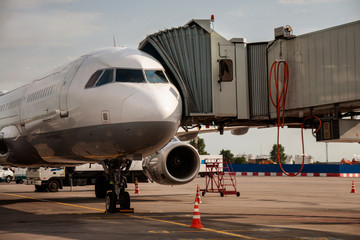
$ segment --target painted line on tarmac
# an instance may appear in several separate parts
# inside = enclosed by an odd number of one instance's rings
[[[48,200],[39,199],[31,197],[21,195],[6,193],[1,193],[1,194],[23,198],[25,198],[46,202],[51,202],[56,203],[62,205],[78,208],[88,209],[93,210],[104,212],[104,210],[102,209],[87,207],[79,205],[70,204],[59,202]],[[186,227],[190,227],[190,225],[185,224],[172,221],[170,221],[148,217],[142,216],[138,216],[130,214],[122,213],[118,213],[125,216],[129,216],[134,218],[147,220],[165,223]],[[203,229],[199,229],[199,230],[217,233],[220,234],[236,237],[248,239],[259,240],[261,239],[238,234],[237,234],[225,231],[217,230],[209,228],[201,228]]]
[[[212,232],[220,234],[243,238],[247,239],[260,240],[259,238],[256,238],[238,234],[233,233],[219,230],[217,230],[209,228],[201,228],[203,229],[198,229],[200,232],[200,230],[205,231]],[[187,227],[188,227],[189,229],[190,225],[185,224],[172,221],[163,220],[159,219],[151,218],[152,217],[137,216],[129,214],[126,214],[122,213],[122,215],[124,215],[129,216],[134,218],[145,219],[147,220],[161,222],[176,225]]]
[[[62,205],[74,207],[78,208],[82,208],[86,209],[95,210],[103,212],[105,212],[104,209],[101,209],[89,207],[78,205],[70,204],[59,202],[53,202],[61,205]]]
[[[16,196],[17,197],[30,199],[37,200],[41,201],[42,200],[31,197],[21,195],[6,193],[2,193],[0,194],[11,196]]]
[[[75,205],[66,203],[59,202],[48,200],[40,199],[26,196],[22,195],[13,194],[7,193],[0,193],[6,195],[19,197],[22,198],[31,199],[43,202],[49,202],[58,204],[68,206],[79,208],[82,208],[91,210],[95,210],[104,212],[104,210],[102,209],[88,207],[79,205]]]

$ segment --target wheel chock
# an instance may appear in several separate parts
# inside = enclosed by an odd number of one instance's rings
[[[134,208],[127,209],[117,208],[116,207],[116,212],[121,213],[134,213]]]

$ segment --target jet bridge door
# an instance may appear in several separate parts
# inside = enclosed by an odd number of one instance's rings
[[[213,82],[212,80],[213,88],[213,97],[214,113],[218,116],[235,117],[237,113],[237,109],[236,92],[237,88],[236,85],[235,64],[234,45],[230,43],[220,43],[221,39],[216,39],[212,44],[212,66],[216,66],[212,70]]]
[[[68,106],[67,102],[68,96],[67,98],[69,88],[78,70],[81,65],[85,60],[88,56],[84,56],[76,60],[69,65],[69,69],[67,73],[66,74],[61,86],[60,95],[59,107],[60,111],[60,116],[63,117],[68,117]]]

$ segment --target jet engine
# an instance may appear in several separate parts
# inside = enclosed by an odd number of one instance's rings
[[[175,185],[188,183],[194,179],[198,173],[200,165],[200,158],[198,153],[196,149],[192,146],[186,143],[181,142],[175,138],[164,147],[164,148],[157,152],[145,158],[142,163],[143,168],[144,172],[150,180],[154,181],[160,184],[169,185]]]

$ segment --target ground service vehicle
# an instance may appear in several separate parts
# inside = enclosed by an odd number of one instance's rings
[[[35,168],[28,168],[26,175],[27,176],[26,183],[29,185],[35,185],[35,190],[41,192],[45,191],[56,192],[64,186],[74,186],[95,185],[97,178],[105,175],[102,165],[98,164],[85,164],[78,166],[74,167],[54,168],[45,167]],[[133,161],[127,176],[127,183],[134,183],[136,179],[141,182],[147,182],[147,178],[142,170],[141,161]]]
[[[14,176],[13,180],[17,183],[15,184],[20,184],[24,183],[24,182],[26,179],[26,173],[27,169],[25,168],[12,168],[14,171]]]
[[[2,181],[6,181],[4,182],[10,183],[14,177],[14,173],[9,169],[7,168],[1,168],[0,171],[0,180]]]
[[[206,162],[217,161],[215,160],[220,159],[222,163],[223,159],[223,156],[221,155],[200,155],[200,163],[199,174],[201,177],[205,177],[207,172],[206,167]]]

